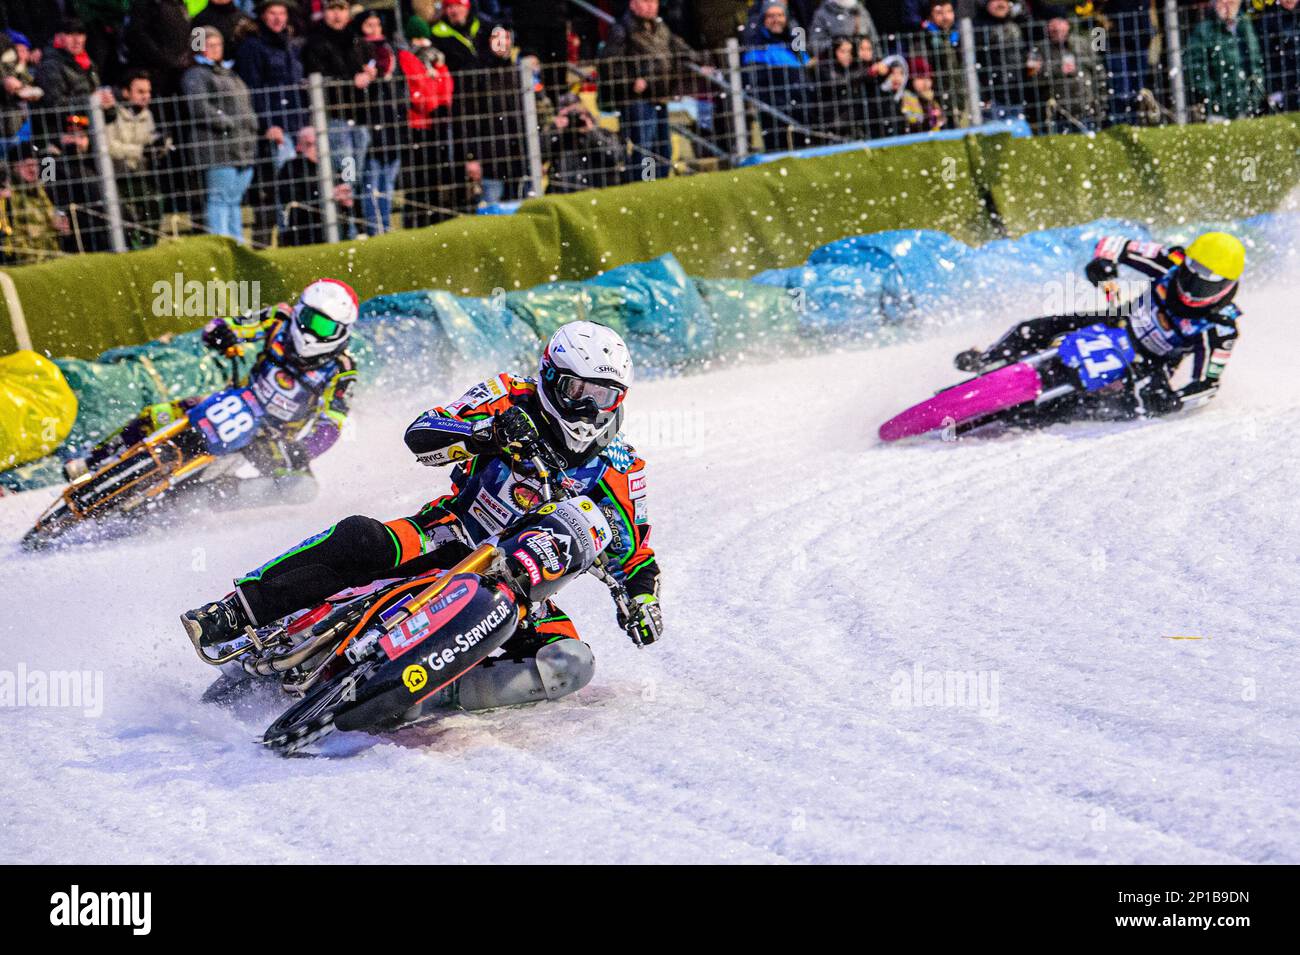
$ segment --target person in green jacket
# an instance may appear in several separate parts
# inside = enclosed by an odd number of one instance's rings
[[[1189,99],[1204,108],[1206,119],[1230,119],[1261,114],[1264,110],[1265,102],[1263,51],[1250,19],[1240,17],[1241,0],[1214,0],[1213,17],[1207,17],[1192,30],[1184,53]]]

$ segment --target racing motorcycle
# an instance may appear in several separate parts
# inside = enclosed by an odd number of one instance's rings
[[[1137,411],[1132,388],[1135,353],[1126,330],[1098,322],[1062,336],[1052,348],[990,370],[941,391],[886,421],[879,429],[880,440],[890,442],[939,430],[945,438],[954,438],[996,422],[1016,426],[1042,425],[1081,416],[1132,417]]]
[[[184,414],[107,461],[94,472],[71,483],[43,513],[21,542],[27,550],[41,549],[66,535],[75,528],[105,530],[142,512],[153,511],[176,497],[178,490],[204,487],[224,493],[240,482],[235,473],[249,463],[243,453],[260,435],[265,414],[264,407],[251,388],[239,383],[238,366],[232,356],[230,386],[207,397]]]
[[[320,605],[260,628],[249,628],[232,642],[208,648],[191,639],[201,660],[224,670],[204,699],[220,699],[234,682],[271,681],[297,700],[266,729],[261,742],[282,756],[291,754],[335,731],[387,732],[429,719],[441,712],[438,695],[500,648],[514,634],[533,605],[548,599],[581,574],[590,573],[607,585],[622,617],[630,615],[633,602],[605,555],[613,535],[606,518],[589,497],[568,492],[562,470],[552,470],[536,449],[528,458],[541,488],[538,503],[479,546],[455,566],[406,579],[387,580],[335,594]]]

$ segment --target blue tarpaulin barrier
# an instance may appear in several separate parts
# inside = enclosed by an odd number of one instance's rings
[[[1081,275],[1098,239],[1108,233],[1182,243],[1208,228],[1226,228],[1241,236],[1248,247],[1248,282],[1292,272],[1299,260],[1300,213],[1272,213],[1236,223],[1198,223],[1155,237],[1140,223],[1111,219],[1047,230],[973,247],[934,230],[897,230],[842,239],[815,249],[803,265],[760,273],[753,281],[692,279],[673,256],[618,267],[585,281],[558,282],[484,298],[463,297],[435,289],[374,297],[363,304],[352,347],[365,385],[409,382],[410,367],[439,368],[463,362],[523,370],[533,368],[543,342],[563,322],[581,318],[607,324],[625,335],[642,378],[766,354],[824,347],[827,342],[882,343],[988,314],[1057,314],[1096,305]],[[109,432],[146,403],[219,388],[226,369],[203,351],[196,332],[105,354],[94,362],[62,360],[58,363],[77,396],[81,411],[61,457]],[[58,455],[0,474],[0,487],[35,487],[58,479]]]

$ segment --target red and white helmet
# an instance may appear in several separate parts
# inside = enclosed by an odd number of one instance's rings
[[[588,321],[574,321],[561,326],[552,336],[540,362],[538,392],[544,415],[569,451],[581,454],[605,447],[618,432],[622,418],[621,405],[633,377],[632,359],[624,340],[611,328]]]
[[[293,309],[290,336],[293,352],[300,359],[309,363],[322,361],[343,351],[349,339],[351,327],[357,319],[359,311],[359,298],[351,286],[337,279],[323,278],[313,282],[304,289]]]

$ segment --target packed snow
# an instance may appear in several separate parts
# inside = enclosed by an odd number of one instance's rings
[[[1246,322],[1221,395],[1208,408],[1159,422],[1073,425],[1038,433],[884,446],[874,439],[879,422],[954,379],[951,354],[995,337],[1009,317],[907,344],[744,366],[637,385],[628,402],[632,432],[649,464],[652,532],[664,572],[665,641],[638,651],[617,627],[603,587],[583,579],[561,596],[598,656],[593,684],[563,701],[447,719],[387,736],[335,734],[315,758],[279,759],[253,742],[287,702],[270,691],[230,708],[198,701],[215,672],[198,660],[176,621],[180,611],[225,592],[232,577],[348,513],[403,516],[445,488],[446,474],[416,465],[400,441],[407,420],[476,380],[468,368],[401,395],[363,395],[348,439],[317,464],[324,491],[313,505],[196,516],[131,539],[31,556],[15,545],[54,491],[0,498],[0,682],[87,671],[89,691],[76,706],[42,706],[13,692],[0,710],[0,861],[60,863],[379,862],[1300,862],[1300,556],[1294,476],[1300,472],[1300,400],[1293,374],[1294,288],[1245,291]]]

